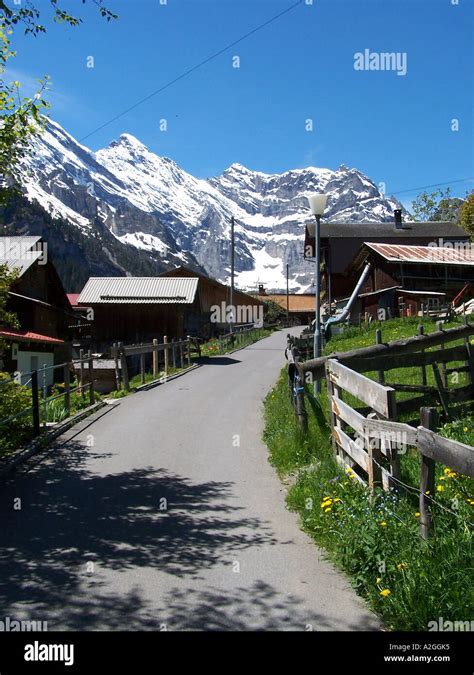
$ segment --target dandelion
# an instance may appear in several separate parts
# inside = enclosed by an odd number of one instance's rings
[[[442,491],[443,493],[444,489],[443,485],[438,485],[437,487],[437,491],[441,493]]]
[[[466,434],[469,430],[468,427],[464,427],[464,431]]]
[[[331,511],[331,507],[328,507],[324,509],[324,512],[327,513]]]
[[[388,597],[391,593],[392,592],[388,589],[382,589],[384,590],[380,591],[380,595],[383,597]]]
[[[453,478],[457,476],[457,474],[453,471],[451,471],[448,475],[449,478]]]
[[[387,525],[388,524],[384,521],[382,521],[381,523],[380,521],[380,526],[382,527],[386,527]]]
[[[450,468],[446,467],[444,470],[444,474],[449,475],[447,474],[451,473],[452,470]]]
[[[332,501],[330,500],[326,500],[321,503],[321,508],[324,509],[331,505],[332,503]]]
[[[397,564],[397,569],[400,571],[407,568],[408,566],[408,564],[404,562],[400,562],[402,563]]]
[[[415,515],[416,518],[419,518],[420,516],[420,512],[416,512]]]

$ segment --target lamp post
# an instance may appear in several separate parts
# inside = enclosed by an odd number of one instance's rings
[[[321,354],[321,316],[320,298],[321,288],[320,265],[320,220],[325,210],[328,197],[328,194],[312,194],[308,198],[310,209],[316,220],[315,231],[315,261],[316,265],[315,288],[315,324],[313,348],[313,354],[314,358],[318,358]],[[316,397],[320,390],[320,385],[319,380],[314,380],[314,395]]]

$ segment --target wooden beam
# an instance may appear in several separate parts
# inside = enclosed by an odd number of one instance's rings
[[[389,387],[379,384],[363,375],[354,371],[332,358],[328,363],[329,367],[328,373],[330,380],[343,389],[347,391],[382,415],[388,418],[394,418],[396,414],[396,409],[395,390]]]

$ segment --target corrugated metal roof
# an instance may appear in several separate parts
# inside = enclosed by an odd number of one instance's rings
[[[43,251],[34,249],[41,240],[41,236],[8,236],[4,237],[0,237],[0,265],[6,265],[10,271],[18,270],[20,277],[28,270],[31,265],[43,256]]]
[[[472,250],[470,245],[452,248],[450,247],[440,247],[401,245],[365,242],[364,245],[380,255],[386,260],[390,262],[418,263],[427,264],[451,264],[467,266],[474,266],[474,250]]]
[[[194,302],[199,282],[199,278],[169,277],[93,277],[88,280],[77,301],[80,304],[190,304]]]

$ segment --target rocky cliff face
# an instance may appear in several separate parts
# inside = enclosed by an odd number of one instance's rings
[[[304,225],[309,219],[306,195],[317,191],[329,193],[329,200],[325,218],[334,221],[354,222],[354,230],[360,222],[393,220],[393,208],[399,207],[396,200],[384,197],[372,181],[359,171],[342,166],[336,171],[311,167],[273,175],[252,171],[239,164],[233,164],[221,175],[208,180],[197,179],[183,170],[172,159],[157,156],[131,135],[123,134],[107,147],[94,153],[80,144],[55,122],[50,121],[43,135],[33,141],[31,155],[24,167],[22,181],[28,198],[36,201],[53,216],[59,216],[78,228],[83,237],[93,237],[98,227],[107,229],[118,241],[134,250],[142,250],[168,267],[180,264],[203,268],[213,277],[227,282],[230,271],[230,217],[234,216],[236,224],[236,282],[243,288],[255,288],[259,282],[274,290],[286,287],[286,263],[290,264],[292,289],[303,290],[311,284],[312,266],[302,258]]]

